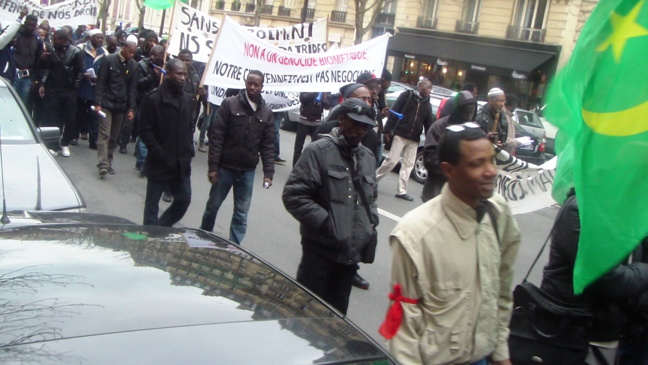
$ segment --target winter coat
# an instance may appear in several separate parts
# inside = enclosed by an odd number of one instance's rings
[[[106,55],[101,64],[95,90],[95,104],[113,111],[122,112],[136,108],[136,84],[139,77],[139,72],[137,62],[132,59],[127,62],[122,62],[119,53]]]
[[[140,105],[142,100],[144,96],[156,88],[160,85],[161,73],[157,73],[154,71],[154,67],[148,58],[146,58],[138,62],[139,72],[139,76],[137,80],[136,91],[137,95],[136,100],[137,105]]]
[[[103,47],[96,49],[96,57],[91,53],[92,46],[89,40],[87,43],[81,45],[80,48],[82,55],[84,66],[84,73],[89,69],[93,69],[96,75],[98,75],[101,63],[106,55],[108,55],[108,51]],[[94,100],[94,96],[96,84],[96,80],[94,83],[84,77],[81,80],[78,94],[78,98],[91,101]]]
[[[429,96],[423,99],[419,96],[418,92],[412,91],[407,91],[400,94],[392,108],[393,111],[400,113],[404,115],[403,119],[399,120],[395,115],[390,113],[388,120],[384,128],[384,133],[393,133],[399,136],[416,142],[420,142],[420,137],[424,130],[426,133],[434,121]]]
[[[44,85],[48,93],[56,90],[65,91],[78,91],[81,80],[85,71],[83,61],[82,51],[77,46],[68,45],[62,57],[59,57],[57,52],[53,47],[51,43],[46,44],[47,50],[50,54],[45,61],[41,61],[40,65],[42,86]]]
[[[165,181],[191,176],[191,161],[195,154],[193,139],[193,120],[191,119],[192,105],[195,101],[195,96],[185,92],[179,93],[174,90],[168,79],[158,88],[145,96],[140,107],[139,132],[140,137],[147,147],[148,151],[144,169],[145,174],[150,180]]]
[[[317,126],[322,124],[322,117],[323,109],[328,107],[328,100],[322,95],[319,101],[315,100],[320,93],[314,92],[301,92],[299,96],[301,105],[300,108],[300,116],[298,122],[310,126]]]
[[[263,165],[264,177],[272,179],[274,174],[274,119],[272,111],[266,104],[261,96],[255,112],[247,100],[246,91],[244,90],[236,96],[230,97],[225,99],[218,110],[215,122],[210,125],[209,132],[209,152],[208,161],[209,171],[218,171],[219,167],[237,171],[245,171],[254,170],[258,164],[260,155]]]
[[[300,231],[304,248],[315,252],[330,260],[347,265],[354,265],[361,261],[362,250],[369,241],[375,229],[372,225],[353,180],[353,176],[349,169],[354,165],[352,154],[355,154],[357,176],[370,207],[374,222],[379,223],[376,203],[377,191],[377,183],[375,175],[375,158],[369,150],[361,144],[355,148],[351,148],[338,135],[338,129],[334,129],[331,133],[307,146],[292,171],[284,188],[282,196],[284,205],[290,214],[300,222]]]
[[[489,133],[492,129],[494,124],[494,120],[496,115],[491,109],[488,104],[484,104],[478,111],[475,119],[477,123],[481,126],[485,133]],[[499,114],[499,120],[497,128],[498,135],[497,140],[503,143],[507,143],[508,131],[508,122],[503,109]]]
[[[576,196],[572,189],[557,216],[552,238],[548,264],[544,268],[541,289],[550,295],[564,302],[576,305],[580,305],[591,310],[595,318],[590,341],[618,341],[624,317],[620,304],[630,298],[637,297],[648,290],[648,264],[640,262],[618,265],[602,277],[586,288],[582,295],[575,295],[573,289],[573,271],[578,249],[580,226],[579,210]]]

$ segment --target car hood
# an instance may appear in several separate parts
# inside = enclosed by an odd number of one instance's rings
[[[94,364],[111,363],[194,363],[289,364],[355,362],[387,358],[379,346],[344,318],[289,278],[235,244],[203,231],[131,225],[60,224],[12,228],[0,232],[0,274],[3,278],[3,297],[11,304],[2,311],[14,318],[12,327],[0,324],[0,363],[22,363],[26,358],[36,362],[59,363],[77,362]]]
[[[75,186],[55,161],[43,145],[35,143],[29,144],[2,144],[2,153],[4,188],[5,200],[8,211],[39,210],[81,210],[85,207],[85,203]]]

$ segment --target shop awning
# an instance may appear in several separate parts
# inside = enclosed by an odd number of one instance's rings
[[[470,63],[477,65],[495,67],[526,72],[530,72],[552,58],[557,57],[555,53],[521,49],[504,45],[485,44],[476,37],[472,40],[451,39],[447,38],[398,32],[389,41],[388,50],[410,54],[417,54],[440,58],[444,60],[453,60]]]

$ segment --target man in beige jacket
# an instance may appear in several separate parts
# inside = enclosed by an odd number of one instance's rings
[[[393,251],[391,283],[395,291],[390,295],[392,306],[380,331],[389,340],[388,347],[393,356],[403,364],[487,364],[510,365],[507,341],[512,301],[511,287],[514,263],[520,242],[520,232],[507,203],[500,195],[494,195],[496,172],[493,145],[476,123],[469,122],[464,124],[448,126],[439,148],[441,169],[448,181],[440,195],[408,213],[392,232],[390,240]]]

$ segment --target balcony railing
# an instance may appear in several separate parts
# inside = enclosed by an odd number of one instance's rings
[[[507,38],[510,39],[535,42],[544,42],[546,30],[544,29],[525,28],[517,26],[509,25],[507,29]]]
[[[266,14],[271,15],[273,12],[273,5],[263,5],[261,9],[261,14]]]
[[[283,6],[279,6],[278,11],[278,15],[281,16],[288,16],[289,18],[291,11],[291,9]]]
[[[245,6],[245,12],[248,13],[253,13],[255,11],[256,7],[255,3],[246,3]]]
[[[306,10],[306,14],[305,18],[308,19],[312,19],[314,18],[315,10],[314,8],[309,8],[307,9]],[[302,9],[302,13],[301,13],[303,16],[304,9]]]
[[[377,23],[380,25],[384,25],[392,27],[394,26],[395,16],[395,14],[389,13],[380,13],[378,17],[378,19]]]
[[[345,23],[346,21],[346,17],[347,13],[348,12],[344,11],[333,10],[331,14],[331,18],[330,19],[331,21]]]
[[[432,18],[418,17],[417,24],[418,28],[424,28],[435,29],[437,24],[437,18]]]
[[[457,32],[473,34],[477,34],[479,25],[479,22],[466,22],[461,20],[457,20],[456,25],[456,27],[455,31]]]

